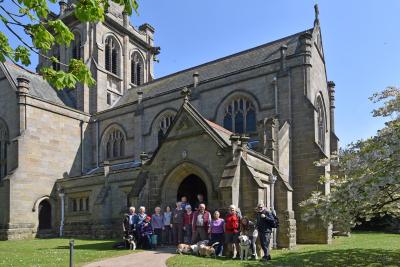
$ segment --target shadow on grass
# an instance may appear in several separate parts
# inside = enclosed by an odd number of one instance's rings
[[[392,251],[377,249],[342,249],[344,250],[326,251],[313,251],[290,253],[278,255],[267,264],[263,263],[245,263],[241,265],[247,267],[264,265],[271,266],[301,266],[314,267],[321,266],[325,267],[336,266],[356,267],[365,266],[400,266],[400,251]]]

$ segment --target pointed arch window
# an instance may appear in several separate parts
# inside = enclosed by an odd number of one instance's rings
[[[6,176],[7,174],[7,156],[8,138],[8,129],[5,123],[1,120],[0,121],[0,180]]]
[[[56,46],[53,51],[53,57],[55,57],[56,58],[58,62],[52,61],[52,65],[53,69],[59,71],[60,69],[60,51],[59,46]]]
[[[131,62],[131,83],[133,83],[135,85],[141,85],[144,81],[144,74],[143,76],[144,71],[144,67],[143,60],[139,53],[138,52],[134,52],[132,55]]]
[[[227,105],[225,106],[225,110],[223,122],[224,128],[236,133],[251,133],[256,131],[256,113],[255,108],[252,102],[248,99],[244,97],[240,97],[233,100]]]
[[[81,37],[80,33],[76,32],[74,32],[74,40],[72,44],[72,57],[75,59],[81,59]]]
[[[105,149],[104,158],[107,160],[121,157],[125,156],[125,146],[126,142],[125,140],[125,136],[119,129],[113,128],[115,129],[110,130],[106,136]]]
[[[157,134],[158,134],[158,143],[160,143],[164,137],[168,129],[171,125],[174,119],[175,115],[176,114],[165,114],[167,115],[162,116],[159,122]]]
[[[119,63],[119,58],[118,60],[119,54],[119,47],[115,39],[110,36],[106,38],[105,53],[105,66],[106,70],[116,75],[118,75]]]
[[[318,96],[316,105],[317,117],[317,139],[318,145],[323,149],[321,150],[325,151],[325,144],[326,122],[326,118],[325,109],[321,97],[319,97]]]

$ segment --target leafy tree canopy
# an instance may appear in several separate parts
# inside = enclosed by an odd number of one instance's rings
[[[55,45],[64,45],[68,47],[74,39],[74,35],[61,19],[51,15],[51,11],[49,5],[61,2],[60,0],[0,0],[0,20],[8,30],[11,36],[7,36],[0,31],[0,61],[3,62],[7,60],[27,66],[31,64],[30,57],[32,52],[64,67],[65,70],[56,70],[51,67],[44,67],[39,71],[50,83],[58,89],[67,88],[74,88],[77,82],[92,85],[95,83],[88,68],[82,60],[72,59],[68,64],[62,63],[55,57],[49,57],[45,54]],[[82,22],[96,22],[103,21],[109,4],[109,0],[77,0],[74,12],[75,17]],[[124,6],[124,12],[131,16],[132,11],[138,12],[138,4],[136,0],[111,0],[114,2]],[[9,38],[16,38],[20,44],[16,47],[12,47],[9,42]],[[27,36],[31,38],[32,42],[26,41]],[[14,12],[11,10],[19,10]],[[21,34],[21,29],[24,34]]]
[[[400,88],[388,87],[382,92],[374,94],[370,99],[375,102],[384,102],[381,107],[373,111],[373,116],[381,116],[389,119],[384,128],[378,131],[376,135],[366,140],[361,140],[351,144],[345,149],[339,152],[340,161],[324,160],[316,164],[322,167],[329,163],[336,163],[337,173],[329,178],[323,177],[322,182],[331,182],[331,193],[327,195],[315,191],[311,197],[300,204],[304,210],[303,219],[307,220],[317,217],[321,218],[326,224],[332,223],[341,229],[347,231],[362,221],[387,214],[394,216],[400,216]]]

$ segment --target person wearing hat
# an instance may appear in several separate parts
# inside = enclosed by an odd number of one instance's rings
[[[260,240],[261,247],[264,253],[264,255],[262,259],[261,260],[267,261],[271,259],[269,252],[269,245],[272,231],[272,227],[275,221],[273,216],[262,203],[261,203],[257,205],[256,222],[256,227],[258,231],[258,236]]]
[[[143,249],[151,249],[152,247],[152,240],[151,238],[153,234],[153,229],[151,223],[151,218],[152,217],[148,216],[138,225],[139,231],[139,237],[142,250]]]
[[[186,205],[185,207],[184,222],[183,231],[184,229],[184,242],[187,244],[191,244],[192,242],[192,230],[193,214],[191,205]]]

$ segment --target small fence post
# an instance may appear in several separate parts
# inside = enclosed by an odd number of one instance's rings
[[[69,266],[72,267],[74,266],[73,262],[74,246],[74,240],[70,240],[69,243],[70,255]]]

